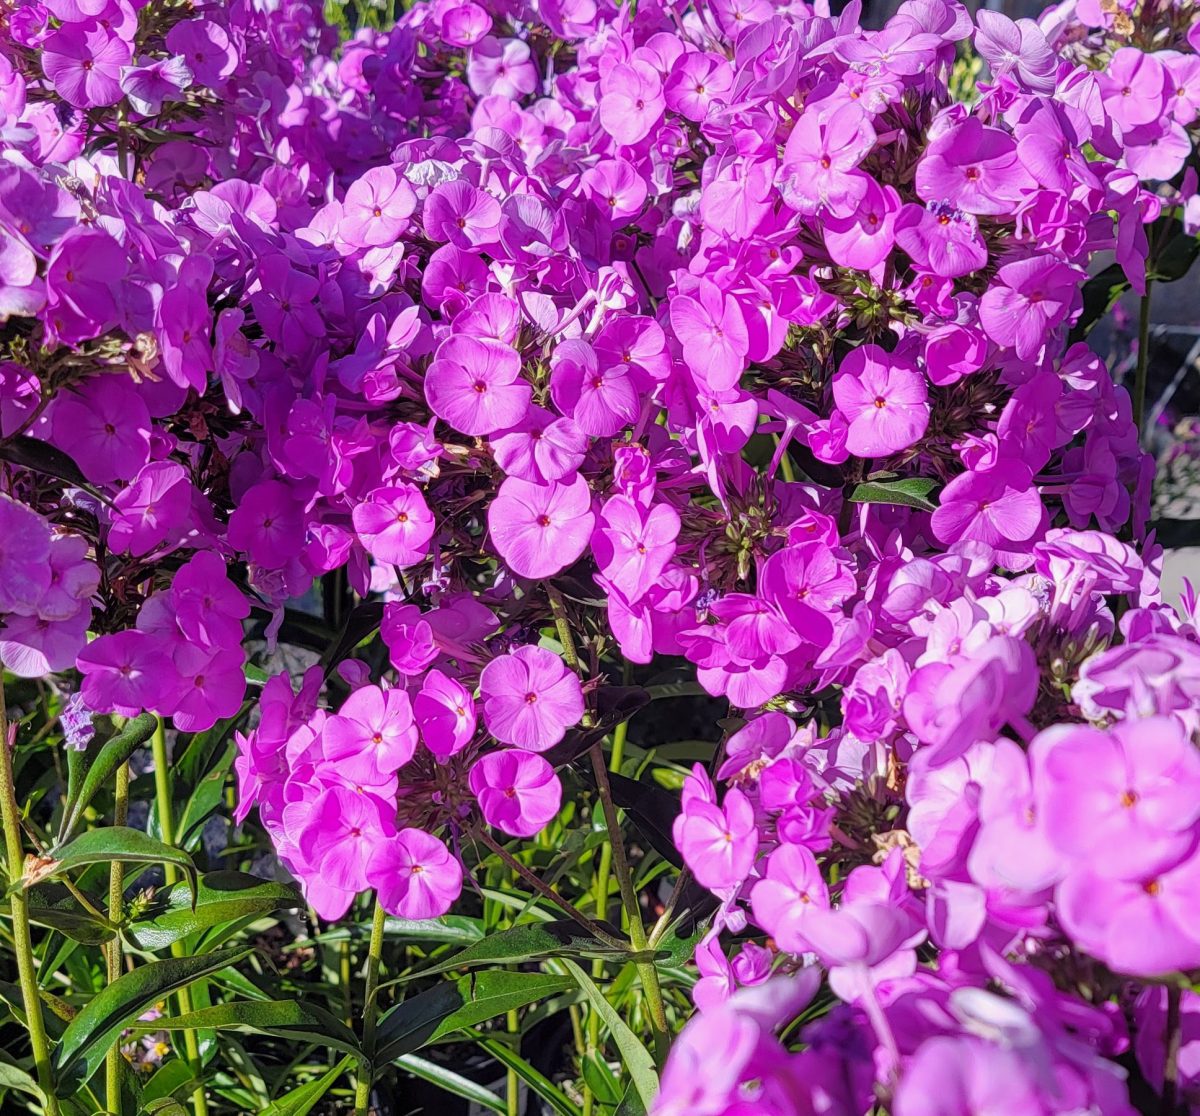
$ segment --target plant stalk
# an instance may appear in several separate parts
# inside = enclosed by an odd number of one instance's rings
[[[1138,349],[1132,404],[1133,419],[1140,445],[1144,439],[1144,432],[1143,428],[1148,377],[1150,312],[1151,304],[1151,281],[1147,276],[1146,283],[1146,292],[1141,298],[1139,308]]]
[[[106,1054],[105,1070],[106,1090],[106,1109],[117,1116],[121,1116],[123,1111],[121,1090],[122,1064],[121,1040],[119,1035]],[[108,903],[109,921],[118,925],[123,918],[124,864],[114,861],[110,866]],[[127,762],[120,765],[116,774],[113,825],[124,826],[128,819],[130,773]],[[108,983],[112,984],[120,977],[122,964],[121,942],[119,934],[108,943],[106,950],[106,967]]]
[[[1178,1062],[1181,1043],[1181,1008],[1182,988],[1174,983],[1167,988],[1167,1009],[1165,1043],[1164,1078],[1160,1101],[1160,1116],[1175,1116],[1178,1100]]]
[[[23,889],[16,889],[9,897],[19,981],[38,1083],[45,1095],[45,1116],[58,1116],[59,1110],[50,1072],[50,1054],[37,981],[28,914],[28,899]],[[0,806],[6,847],[8,880],[10,884],[20,881],[25,873],[19,809],[17,805],[2,674],[0,672]]]
[[[630,866],[626,854],[601,742],[597,742],[590,750],[590,758],[600,797],[611,848],[614,870],[629,925],[630,941],[636,951],[645,952],[648,944]],[[635,965],[644,988],[654,1041],[656,1057],[661,1065],[669,1049],[670,1042],[663,998],[656,968],[652,961],[642,961]]]
[[[175,834],[164,721],[159,716],[151,741],[157,810],[163,844],[175,845]],[[192,1029],[183,1032],[185,1058],[198,1084],[191,1097],[195,1116],[208,1116],[207,1096],[201,1078],[203,1070],[198,1037]],[[189,986],[179,988],[176,994],[180,1014],[189,1014],[193,1008]],[[164,877],[168,887],[179,881],[179,873],[173,864],[164,864]],[[170,948],[172,956],[178,958],[188,955],[183,941],[175,941]]]
[[[376,895],[366,968],[363,1011],[364,1015],[363,1036],[364,1059],[360,1063],[355,1099],[355,1116],[369,1116],[370,1097],[374,1076],[374,1049],[377,1019],[376,993],[377,993],[386,919],[386,913]]]

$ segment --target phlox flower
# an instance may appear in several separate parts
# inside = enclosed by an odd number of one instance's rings
[[[322,748],[325,758],[337,766],[341,775],[348,781],[370,787],[381,785],[413,757],[417,742],[417,734],[408,693],[398,689],[384,690],[369,684],[354,691],[336,715],[326,720],[322,732]]]
[[[843,361],[833,380],[834,400],[848,424],[846,447],[849,452],[861,457],[885,456],[908,448],[920,439],[927,429],[930,411],[925,380],[912,364],[871,344],[865,344],[852,351]]]
[[[426,397],[432,410],[459,432],[470,435],[484,435],[518,426],[527,413],[532,395],[532,388],[520,378],[521,362],[518,353],[508,345],[480,338],[455,335],[443,343],[427,372],[425,382]]]
[[[129,64],[132,54],[130,44],[101,22],[89,19],[83,22],[66,24],[46,40],[41,59],[42,68],[58,95],[77,108],[90,108],[115,104],[123,95],[120,80],[122,68]]]
[[[568,728],[577,723],[583,715],[584,703],[579,681],[558,656],[545,648],[529,645],[491,660],[481,671],[480,684],[485,724],[489,732],[499,741],[536,752],[546,751],[562,740]]]
[[[745,320],[737,301],[725,294],[710,280],[701,278],[693,294],[673,296],[670,306],[671,324],[683,350],[684,358],[700,384],[714,391],[723,391],[737,384],[744,370],[749,341]]]
[[[367,248],[390,244],[395,241],[407,226],[409,218],[416,209],[416,197],[410,185],[393,167],[377,167],[368,171],[348,188],[342,207],[342,218],[338,227],[338,236],[354,247]]]
[[[385,910],[398,917],[421,920],[439,917],[448,911],[461,892],[463,875],[460,863],[438,839],[421,830],[406,827],[398,833],[374,844],[367,867],[367,876]]]
[[[465,686],[437,669],[430,669],[424,678],[420,690],[413,699],[413,710],[423,743],[435,756],[444,759],[462,750],[470,741],[476,729],[477,719],[474,699]]]
[[[469,786],[479,803],[481,813],[487,823],[512,836],[528,838],[540,832],[557,815],[561,801],[561,784],[552,767],[541,756],[518,750],[506,750],[485,754],[472,765],[469,775]]]
[[[662,118],[665,107],[661,77],[651,65],[640,60],[615,64],[602,78],[600,87],[599,120],[606,131],[621,145],[632,146],[646,138]]]
[[[543,578],[552,576],[576,561],[587,547],[595,520],[591,507],[591,494],[584,476],[577,475],[570,482],[556,481],[543,486],[512,477],[504,481],[488,510],[488,525],[490,538],[507,565],[521,577]]]
[[[999,269],[995,281],[984,293],[980,303],[980,321],[988,335],[997,343],[1014,348],[1021,360],[1035,359],[1053,327],[1068,324],[1080,303],[1078,290],[1079,274],[1077,270],[1050,257],[1035,257],[1007,264]]]
[[[618,495],[611,498],[602,508],[592,543],[593,554],[602,573],[630,601],[636,601],[656,582],[675,551],[675,541],[680,529],[680,515],[668,504],[656,504],[644,510],[627,497]]]
[[[425,560],[435,529],[434,518],[419,490],[414,485],[404,484],[374,489],[369,493],[366,500],[355,507],[353,514],[354,527],[366,550],[378,560],[404,569]]]
[[[869,117],[859,105],[850,102],[826,114],[807,110],[795,124],[785,147],[781,172],[784,177],[782,191],[787,204],[801,213],[811,215],[824,211],[835,216],[847,216],[855,211],[867,191],[867,176],[857,171],[857,167],[876,142],[876,134]]]

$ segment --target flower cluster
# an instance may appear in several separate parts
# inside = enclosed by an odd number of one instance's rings
[[[1155,261],[1147,229],[1181,209],[1194,128],[1191,8],[1171,6],[1169,38],[1108,50],[1069,32],[1065,9],[1036,25],[942,0],[908,0],[879,32],[817,4],[434,0],[340,43],[313,0],[188,7],[121,0],[34,0],[7,11],[0,61],[0,459],[0,660],[23,675],[79,670],[71,714],[159,712],[183,732],[203,731],[244,709],[248,636],[272,646],[315,581],[376,602],[379,621],[298,681],[277,673],[254,700],[254,728],[238,734],[238,820],[254,809],[317,913],[337,919],[369,888],[391,913],[420,920],[447,912],[461,891],[474,839],[534,837],[560,812],[563,768],[604,732],[606,681],[675,659],[744,725],[686,780],[673,836],[717,910],[698,955],[697,1018],[679,1040],[656,1113],[862,1113],[881,1097],[898,1113],[1130,1111],[1117,1057],[1133,1043],[1153,1080],[1159,978],[1200,967],[1193,909],[1200,829],[1197,619],[1162,607],[1148,522],[1152,477],[1127,392],[1071,330],[1084,315],[1083,283],[1103,253],[1141,293]],[[787,1047],[777,1038],[823,980],[841,1003]],[[969,103],[951,93],[955,59],[971,41],[991,72]]]

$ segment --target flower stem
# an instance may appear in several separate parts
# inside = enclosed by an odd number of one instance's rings
[[[106,1110],[120,1116],[123,1110],[121,1090],[122,1064],[121,1040],[119,1035],[106,1054]],[[108,907],[110,923],[119,924],[123,916],[124,868],[122,863],[115,861],[110,866]],[[113,824],[120,827],[126,824],[128,816],[130,774],[127,761],[119,766],[116,775]],[[106,973],[110,985],[121,976],[122,954],[119,934],[108,943],[106,950]]]
[[[589,752],[612,850],[613,867],[629,926],[630,942],[637,952],[646,951],[648,944],[631,870],[626,854],[601,742],[597,742]],[[660,1063],[665,1060],[670,1042],[662,993],[656,968],[651,960],[636,963],[636,968],[642,983],[649,1012],[657,1059]]]
[[[1146,278],[1146,293],[1141,297],[1139,311],[1138,348],[1132,406],[1133,419],[1140,443],[1144,435],[1143,427],[1148,376],[1150,312],[1151,302],[1151,280]]]
[[[160,831],[164,844],[173,845],[175,841],[173,810],[169,776],[169,763],[166,750],[164,721],[159,717],[151,740],[157,809]],[[183,1035],[186,1061],[197,1083],[192,1099],[195,1116],[208,1116],[207,1096],[201,1078],[203,1067],[197,1034],[192,1030],[186,1030]],[[176,995],[180,1014],[189,1014],[192,1009],[190,989],[186,985],[177,991]],[[173,864],[164,864],[164,876],[168,886],[178,882],[178,872]],[[181,940],[170,946],[171,955],[177,958],[186,956],[186,948]]]
[[[1182,988],[1174,983],[1167,988],[1167,1009],[1165,1043],[1164,1079],[1160,1102],[1160,1116],[1174,1116],[1177,1108],[1178,1086],[1178,1062],[1181,1043],[1181,1006]]]
[[[59,1109],[50,1074],[50,1053],[43,1017],[32,948],[27,897],[23,889],[18,887],[9,897],[19,981],[38,1083],[45,1095],[45,1116],[58,1116]],[[0,672],[0,812],[2,816],[7,858],[7,873],[9,884],[17,884],[25,874],[19,811],[16,798],[2,675]]]
[[[355,1116],[368,1116],[371,1090],[374,1077],[374,1050],[377,1016],[377,1006],[375,1001],[378,984],[386,918],[386,913],[376,896],[367,960],[363,1010],[364,1014],[363,1041],[364,1058],[360,1063],[355,1099]]]
[[[526,883],[536,892],[552,902],[573,920],[586,930],[588,934],[614,948],[623,950],[627,948],[627,944],[607,932],[544,882],[538,876],[495,841],[484,830],[479,830],[476,835],[483,845],[495,854]]]

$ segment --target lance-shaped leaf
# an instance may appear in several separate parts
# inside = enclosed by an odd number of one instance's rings
[[[87,806],[122,764],[153,735],[158,720],[154,714],[144,713],[129,722],[117,733],[102,743],[82,751],[71,749],[67,751],[68,786],[62,821],[59,829],[58,844],[65,842],[77,828]]]
[[[279,1097],[259,1114],[259,1116],[306,1116],[325,1095],[343,1073],[347,1071],[351,1063],[351,1059],[347,1057],[327,1071],[322,1077],[298,1087]]]
[[[441,985],[407,1000],[388,1011],[381,1019],[377,1033],[375,1064],[382,1066],[405,1054],[413,1053],[425,1045],[462,1028],[469,1027],[572,988],[572,979],[551,974],[498,971],[487,971]]]
[[[138,967],[108,985],[85,1005],[69,1023],[53,1053],[51,1067],[56,1091],[71,1096],[88,1081],[104,1060],[106,1052],[127,1026],[170,993],[201,978],[212,975],[254,952],[249,948],[230,948],[199,957],[171,958]]]
[[[910,507],[925,511],[933,511],[938,506],[931,496],[939,486],[937,481],[927,478],[900,478],[902,479],[869,481],[856,485],[849,495],[849,501],[856,503],[884,504]]]
[[[139,830],[121,826],[112,826],[86,832],[42,857],[32,858],[27,865],[24,879],[18,885],[28,887],[50,877],[61,876],[92,864],[117,862],[135,864],[173,864],[186,874],[190,890],[195,891],[196,869],[190,856],[182,850],[169,846]]]
[[[148,910],[124,929],[125,936],[135,947],[149,951],[163,949],[190,934],[249,917],[268,915],[277,910],[303,906],[303,898],[292,885],[263,880],[248,874],[232,871],[220,871],[201,875],[196,885],[194,907],[190,888],[186,884],[178,883],[159,893]]]
[[[361,1052],[355,1035],[343,1022],[322,1008],[295,1000],[274,1001],[241,1001],[216,1005],[173,1017],[163,1017],[134,1028],[138,1032],[200,1030],[242,1030],[284,1037],[295,1041],[327,1046],[358,1057]]]

